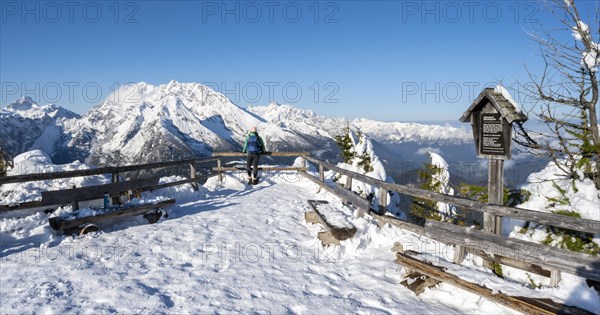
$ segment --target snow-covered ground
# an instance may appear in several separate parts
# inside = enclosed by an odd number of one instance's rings
[[[176,197],[178,203],[168,210],[169,217],[151,225],[139,217],[101,226],[102,232],[78,237],[58,235],[48,227],[47,220],[58,213],[6,214],[0,216],[0,313],[179,313],[318,313],[465,314],[509,314],[513,311],[447,284],[441,284],[419,296],[400,285],[404,272],[403,268],[394,262],[395,256],[390,250],[395,242],[401,242],[405,248],[421,251],[424,257],[446,266],[461,277],[503,292],[524,296],[545,297],[600,313],[597,293],[587,287],[582,279],[564,274],[559,288],[530,289],[527,283],[497,278],[483,268],[478,258],[468,257],[462,266],[451,265],[452,248],[391,226],[379,228],[371,216],[359,218],[335,197],[294,173],[263,174],[264,181],[253,187],[243,184],[243,177],[226,176],[223,184],[212,178],[196,193],[188,184],[144,194],[142,202]],[[334,247],[323,248],[316,237],[322,227],[305,223],[304,213],[309,210],[307,199],[324,199],[358,230],[355,236]],[[56,189],[64,183],[46,181],[37,183],[42,189]],[[70,211],[68,207],[56,212],[63,213]]]

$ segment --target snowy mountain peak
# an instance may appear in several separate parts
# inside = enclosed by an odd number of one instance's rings
[[[173,80],[168,83],[157,86],[143,82],[125,85],[113,92],[101,105],[94,108],[79,122],[67,128],[75,140],[82,143],[89,143],[89,138],[93,137],[94,146],[89,161],[95,164],[104,164],[127,160],[129,162],[152,161],[208,155],[214,150],[240,150],[247,131],[252,127],[257,126],[265,138],[266,145],[269,150],[300,148],[307,148],[309,144],[300,137],[273,124],[265,123],[262,118],[252,114],[231,102],[228,98],[206,86],[198,83],[181,83]]]
[[[27,111],[35,107],[37,107],[37,104],[31,97],[27,96],[23,96],[18,100],[13,103],[8,105],[5,109],[5,110],[14,112],[17,111]]]
[[[38,105],[31,97],[25,96],[7,106],[3,110],[8,113],[18,115],[22,117],[33,119],[54,118],[78,118],[79,115],[56,104]]]

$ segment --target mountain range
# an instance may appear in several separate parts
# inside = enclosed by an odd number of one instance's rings
[[[38,105],[30,97],[24,97],[0,110],[0,146],[11,156],[33,149],[40,149],[48,153],[55,163],[65,163],[77,160],[94,165],[109,165],[141,163],[208,155],[216,151],[240,151],[245,135],[252,126],[257,126],[269,151],[310,151],[313,155],[335,160],[339,153],[333,137],[342,133],[345,127],[360,131],[369,137],[382,160],[390,167],[416,160],[428,150],[464,154],[465,147],[472,148],[472,136],[467,130],[448,126],[376,121],[365,119],[330,118],[317,115],[313,111],[275,103],[264,106],[240,107],[223,95],[202,84],[172,82],[156,86],[144,82],[123,86],[108,96],[106,100],[82,116],[54,104]]]

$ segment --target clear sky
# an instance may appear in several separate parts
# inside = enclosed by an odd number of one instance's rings
[[[352,118],[359,117],[390,121],[456,120],[484,86],[500,81],[510,86],[516,80],[526,81],[525,63],[535,72],[540,69],[538,50],[526,33],[551,24],[552,19],[539,1],[349,1],[337,2],[293,1],[287,2],[265,1],[148,1],[134,2],[96,1],[78,2],[2,1],[0,15],[0,104],[4,106],[26,94],[42,104],[54,103],[79,113],[84,113],[99,103],[120,84],[143,81],[154,84],[163,84],[171,81],[204,83],[222,92],[240,106],[265,105],[273,101],[310,109],[327,116]],[[576,1],[589,16],[597,14],[598,0]]]

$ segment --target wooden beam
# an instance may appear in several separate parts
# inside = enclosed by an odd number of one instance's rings
[[[84,201],[98,199],[103,197],[105,192],[109,193],[109,195],[113,195],[133,189],[157,184],[160,178],[146,178],[148,179],[143,179],[107,184],[81,187],[77,188],[53,191],[46,191],[41,193],[42,197],[42,205],[46,206],[51,205],[67,204],[73,201]]]
[[[295,156],[307,156],[311,153],[309,152],[266,152],[261,154],[261,156],[286,157]],[[246,153],[238,152],[213,152],[212,157],[243,157],[247,155]]]
[[[333,194],[335,194],[335,192],[334,188],[329,186],[323,182],[320,181],[313,176],[305,172],[302,172],[301,175],[302,176],[307,179],[318,185],[320,187],[324,189]]]
[[[301,175],[316,184],[343,200],[347,200],[355,207],[364,211],[368,213],[370,210],[370,202],[357,194],[337,185],[334,187],[330,187],[313,176],[307,173],[301,173]]]
[[[465,251],[465,246],[461,245],[454,245],[454,252],[453,263],[456,264],[460,264],[464,261]]]
[[[389,193],[386,188],[380,188],[379,191],[379,214],[381,215],[385,215],[388,201]]]
[[[324,182],[325,180],[324,171],[324,167],[321,165],[317,166],[319,167],[319,181]]]
[[[43,207],[41,200],[37,200],[39,201],[35,201],[25,202],[21,203],[12,205],[0,205],[0,213],[5,212],[11,211],[22,210],[40,207]]]
[[[335,239],[340,240],[345,240],[351,237],[355,234],[357,230],[352,224],[348,222],[349,227],[337,226],[326,220],[328,219],[324,216],[318,208],[319,205],[324,204],[328,204],[328,201],[314,200],[308,200],[308,204],[313,210],[316,214],[320,222]]]
[[[190,179],[192,180],[191,184],[194,190],[197,191],[198,191],[199,188],[198,183],[196,180],[197,179],[196,168],[194,163],[191,163],[189,164],[190,168]]]
[[[135,165],[104,167],[81,170],[79,170],[31,174],[15,175],[14,176],[0,177],[0,185],[4,184],[55,179],[97,175],[126,172],[169,167],[182,166],[191,163],[205,163],[217,160],[218,158],[210,157],[208,158],[197,158],[173,161],[158,162],[154,163]]]
[[[530,264],[543,266],[545,268],[558,270],[592,280],[600,281],[600,265],[597,257],[545,245],[483,232],[478,230],[454,225],[433,220],[426,220],[424,226],[409,223],[390,216],[380,216],[371,212],[372,216],[378,220],[380,225],[388,223],[443,243],[465,246],[467,251],[473,249],[485,252],[489,255],[497,255]]]
[[[551,272],[538,265],[527,263],[499,255],[491,255],[482,250],[480,250],[473,248],[467,248],[464,246],[460,246],[466,249],[463,251],[483,258],[500,264],[519,269],[535,274],[546,277],[550,277]]]
[[[308,169],[305,167],[279,167],[259,166],[258,169],[259,170],[267,172],[272,171],[305,171]],[[231,167],[221,167],[219,170],[219,167],[212,168],[213,173],[214,172],[245,172],[246,170],[245,168]]]
[[[586,311],[577,308],[559,304],[551,301],[519,297],[514,297],[501,292],[496,292],[492,290],[464,280],[452,274],[446,273],[444,269],[427,263],[422,262],[402,253],[397,253],[396,258],[396,262],[401,265],[430,277],[439,281],[445,282],[457,287],[488,299],[494,302],[523,313],[528,314],[591,314]]]
[[[561,279],[560,271],[556,270],[552,270],[551,272],[550,279],[550,286],[553,287],[558,287],[558,285]]]
[[[69,203],[51,205],[50,206],[44,206],[41,201],[36,201],[23,203],[16,205],[8,206],[0,206],[0,213],[4,212],[13,211],[24,210],[34,208],[41,208],[37,211],[44,211],[48,209],[53,209],[57,207]],[[196,180],[190,179],[186,179],[178,181],[167,183],[159,184],[137,188],[134,189],[137,191],[149,191],[175,186],[186,184],[199,181],[203,183],[210,176],[206,175],[197,176]]]
[[[397,184],[389,183],[360,174],[343,169],[329,163],[308,156],[307,159],[312,162],[318,164],[343,175],[352,176],[356,180],[382,188],[404,194],[433,201],[446,203],[465,208],[492,214],[494,215],[510,217],[527,221],[532,221],[551,226],[596,234],[600,231],[600,221],[590,220],[539,211],[488,204],[474,200],[460,197],[447,195],[439,193]]]
[[[49,220],[50,226],[56,230],[64,230],[77,227],[83,224],[90,223],[94,223],[117,218],[142,214],[146,213],[150,210],[173,205],[175,202],[174,198],[153,204],[148,204],[137,206],[123,208],[94,216],[87,216],[69,220],[58,217],[50,218]]]
[[[217,160],[217,167],[218,177],[218,181],[221,182],[223,181],[223,176],[222,163],[222,159],[220,158],[218,159]]]

